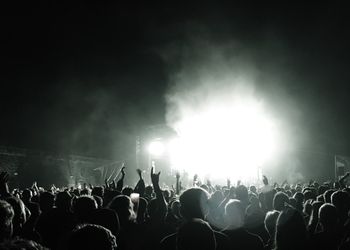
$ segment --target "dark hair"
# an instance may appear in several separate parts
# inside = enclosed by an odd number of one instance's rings
[[[182,193],[179,199],[181,206],[181,208],[180,206],[182,216],[186,218],[187,219],[198,218],[203,219],[205,216],[207,212],[208,208],[208,202],[209,196],[208,192],[201,188],[191,188],[189,189],[188,189]]]
[[[0,249],[3,250],[14,250],[18,249],[23,250],[43,250],[47,249],[38,243],[31,240],[24,239],[20,238],[14,238],[16,239],[7,240],[1,243],[0,245]]]
[[[321,224],[324,230],[327,230],[333,227],[333,228],[336,226],[337,222],[337,212],[336,207],[332,204],[328,203],[324,203],[319,209],[319,221]]]
[[[79,197],[74,201],[73,206],[73,210],[80,220],[85,220],[88,215],[97,208],[97,204],[95,200],[92,196],[84,195]]]
[[[117,214],[119,218],[119,221],[122,227],[126,224],[125,223],[133,219],[134,217],[134,213],[132,207],[132,203],[130,197],[125,195],[118,195],[111,200],[107,207],[115,211]]]
[[[285,207],[285,203],[289,203],[289,198],[285,193],[281,192],[277,192],[274,196],[273,201],[273,208],[278,211],[282,211]]]
[[[77,227],[72,233],[69,238],[68,243],[68,247],[67,245],[68,250],[93,250],[97,249],[102,250],[113,250],[117,248],[116,240],[111,231],[102,226],[93,224],[85,224]]]

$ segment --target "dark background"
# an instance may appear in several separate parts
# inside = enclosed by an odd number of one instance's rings
[[[243,6],[233,4],[203,3],[182,5],[178,3],[158,5],[149,3],[139,3],[88,1],[72,1],[66,4],[59,1],[42,1],[30,3],[17,3],[3,5],[1,9],[1,40],[0,109],[1,113],[0,132],[0,145],[77,154],[110,159],[131,158],[135,148],[135,138],[150,125],[165,123],[166,104],[164,96],[170,86],[169,76],[179,67],[176,60],[170,63],[163,58],[161,52],[170,48],[180,48],[187,45],[189,34],[200,39],[207,39],[217,44],[226,43],[233,39],[244,45],[244,49],[249,50],[262,73],[278,76],[281,80],[278,86],[288,98],[297,104],[298,114],[287,117],[295,137],[306,134],[309,139],[299,145],[294,155],[305,160],[303,165],[309,167],[308,173],[326,177],[333,172],[332,154],[350,154],[349,131],[350,120],[348,115],[350,71],[348,67],[350,31],[348,8],[339,4],[323,4],[281,5],[271,4]],[[264,94],[273,96],[273,89],[263,84],[256,87]],[[281,99],[272,98],[270,103],[280,106]]]

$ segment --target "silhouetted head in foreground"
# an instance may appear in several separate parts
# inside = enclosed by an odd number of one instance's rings
[[[281,212],[277,220],[276,229],[275,245],[277,250],[283,250],[288,249],[292,250],[299,249],[307,249],[307,233],[306,228],[303,217],[300,212],[293,208],[289,207]]]
[[[107,229],[101,226],[92,224],[86,224],[79,227],[73,231],[68,241],[68,245],[67,250],[95,250],[97,249],[102,250],[113,250],[117,249],[116,239],[111,232]]]
[[[114,197],[108,205],[107,207],[115,211],[116,211],[117,215],[118,215],[121,227],[125,226],[126,224],[127,223],[135,219],[135,215],[133,209],[133,204],[129,196],[123,195],[119,195],[115,197]]]
[[[177,235],[177,249],[180,250],[216,250],[216,242],[214,233],[208,223],[200,219],[193,219],[188,221],[179,228]]]
[[[331,231],[336,229],[337,223],[337,211],[335,206],[329,203],[326,203],[322,205],[319,210],[319,221],[324,231]]]
[[[269,235],[271,239],[274,239],[275,235],[276,226],[276,222],[280,213],[279,211],[275,210],[267,212],[265,218],[264,222],[265,228]]]
[[[236,199],[232,199],[226,204],[225,209],[225,214],[224,218],[227,225],[226,229],[235,229],[242,228],[244,224],[245,213],[244,208],[244,207],[241,201]]]
[[[189,220],[193,218],[195,218],[204,219],[206,215],[208,212],[208,204],[209,196],[208,192],[201,188],[190,188],[183,192],[180,197],[180,203],[181,207],[180,208],[181,214],[185,219]]]
[[[274,210],[281,211],[285,208],[285,204],[288,203],[289,203],[289,198],[285,193],[281,192],[277,192],[274,197],[273,200],[273,206]]]
[[[5,241],[0,244],[0,249],[3,250],[49,250],[38,243],[31,240],[28,240],[19,238],[15,238],[15,239]]]

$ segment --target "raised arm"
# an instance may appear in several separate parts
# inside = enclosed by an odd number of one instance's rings
[[[176,174],[176,191],[175,189],[176,195],[179,195],[181,190],[180,174],[178,171]]]
[[[142,177],[142,171],[139,169],[136,170],[139,176],[139,180],[134,189],[135,194],[136,193],[139,193],[141,197],[143,197],[145,192],[145,185],[144,181]]]
[[[160,219],[164,219],[166,215],[167,211],[167,206],[162,190],[160,189],[159,182],[159,177],[161,172],[155,173],[154,172],[154,167],[152,167],[151,170],[151,179],[156,197],[157,202],[159,211],[159,217]]]
[[[1,172],[0,175],[0,194],[2,198],[11,196],[10,192],[9,191],[8,185],[9,175],[7,172]]]
[[[125,170],[125,166],[124,165],[121,169],[121,178],[122,179],[118,180],[116,190],[117,188],[117,191],[121,192],[123,188],[123,184],[125,175],[125,171],[123,170]]]

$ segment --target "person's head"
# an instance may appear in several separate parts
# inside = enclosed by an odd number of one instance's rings
[[[350,197],[348,193],[344,191],[335,191],[331,196],[331,202],[336,208],[338,213],[338,217],[339,215],[341,219],[343,219],[347,218],[350,206]]]
[[[145,195],[148,196],[149,199],[152,195],[153,193],[153,187],[150,185],[149,185],[145,187]]]
[[[280,213],[279,211],[275,210],[267,212],[265,218],[264,222],[265,228],[269,235],[271,239],[274,239],[275,235],[276,225],[277,219]]]
[[[50,192],[44,191],[46,192],[44,192],[40,194],[40,198],[39,202],[41,211],[45,212],[53,208],[55,200],[55,195]]]
[[[307,243],[307,233],[306,228],[303,217],[300,212],[293,208],[288,207],[282,211],[278,217],[276,225],[275,242],[276,249],[280,250],[289,249],[306,249]]]
[[[7,202],[3,200],[0,200],[0,242],[5,239],[7,239],[11,238],[13,231],[13,225],[14,211],[11,205]]]
[[[257,191],[256,186],[253,185],[249,187],[249,191],[253,193],[257,194]]]
[[[84,221],[93,211],[97,209],[97,204],[95,200],[92,196],[84,195],[75,199],[75,200],[73,204],[73,210],[74,214],[76,214],[79,219]]]
[[[38,243],[31,240],[24,239],[20,238],[14,238],[16,239],[7,240],[1,243],[0,244],[0,249],[3,250],[45,250],[48,248],[45,248]]]
[[[29,202],[31,199],[33,195],[31,190],[29,189],[25,189],[24,191],[23,189],[22,196],[22,200],[25,202]]]
[[[306,201],[312,199],[310,200],[315,200],[316,198],[315,193],[313,191],[309,190],[308,190],[304,192],[304,200]]]
[[[216,241],[214,232],[211,228],[208,223],[200,219],[191,219],[183,224],[179,229],[177,235],[177,240],[176,242],[178,250],[216,250]]]
[[[211,196],[209,200],[209,204],[210,208],[214,208],[218,207],[221,202],[223,201],[224,197],[223,193],[219,190],[216,190]]]
[[[182,193],[179,199],[180,203],[180,208],[181,214],[184,218],[188,220],[190,219],[197,218],[204,219],[208,211],[208,202],[209,196],[208,192],[201,188],[189,188]]]
[[[97,186],[93,187],[91,194],[94,195],[98,196],[102,198],[103,198],[104,194],[104,188],[101,186]]]
[[[55,204],[58,209],[63,209],[61,210],[69,211],[71,210],[72,202],[72,198],[71,194],[67,191],[65,191],[57,193],[56,197]]]
[[[130,197],[131,193],[133,193],[133,189],[130,187],[124,187],[122,191],[122,194]]]
[[[326,185],[321,185],[319,186],[317,191],[318,195],[323,195],[324,193],[328,188]]]
[[[273,200],[273,206],[274,210],[281,211],[285,208],[285,203],[289,203],[289,198],[285,193],[281,192],[277,192],[274,197]]]
[[[245,214],[244,207],[241,201],[236,199],[232,199],[226,204],[225,208],[225,212],[224,216],[226,224],[228,229],[234,229],[243,227],[244,223]]]
[[[333,189],[329,189],[325,191],[323,195],[324,195],[324,202],[327,203],[331,203],[331,195],[336,191]]]
[[[163,196],[166,201],[166,202],[170,202],[169,201],[171,194],[170,190],[166,189],[164,190],[163,191]]]
[[[329,203],[325,203],[320,207],[318,217],[319,217],[319,221],[325,231],[331,230],[336,228],[337,222],[337,211],[335,206]]]
[[[251,206],[255,208],[259,208],[260,206],[259,202],[260,203],[258,198],[257,195],[253,194],[253,196],[252,194],[249,200],[251,205]]]
[[[235,191],[236,197],[237,199],[243,202],[248,202],[248,191],[247,187],[243,185],[238,185],[240,186],[236,187]]]
[[[80,191],[80,195],[91,195],[91,189],[87,187],[86,187],[81,190]]]
[[[116,211],[117,215],[118,215],[121,226],[123,227],[126,223],[135,219],[135,216],[133,208],[133,204],[129,196],[123,195],[119,195],[115,197],[114,197],[108,205],[107,207],[115,211]]]
[[[101,226],[93,224],[86,224],[80,226],[73,231],[68,240],[67,249],[70,250],[93,250],[97,249],[102,250],[113,250],[117,249],[116,239],[111,232],[111,231]]]
[[[302,204],[304,201],[304,194],[301,192],[296,192],[293,197],[296,199],[297,203],[298,204]]]

